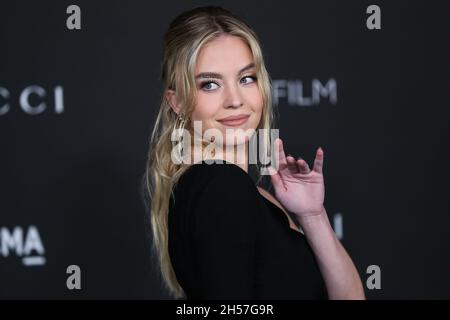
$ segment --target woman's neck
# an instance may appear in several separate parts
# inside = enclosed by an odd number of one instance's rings
[[[192,149],[193,153],[191,157],[192,163],[197,162],[196,159],[203,160],[211,159],[216,160],[223,160],[227,162],[232,163],[238,166],[243,170],[248,173],[248,143],[238,145],[230,146],[224,148],[214,145],[212,142],[210,145],[203,149],[203,157],[202,154],[202,147],[194,145]],[[189,158],[189,154],[185,155],[190,159]]]

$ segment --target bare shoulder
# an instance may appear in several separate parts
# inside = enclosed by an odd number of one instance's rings
[[[267,191],[261,187],[257,186],[258,190],[262,196],[263,196],[270,201],[276,205],[286,213],[287,213],[283,207],[281,205],[278,200],[274,197]]]
[[[262,188],[258,186],[257,187],[257,188],[261,195],[274,204],[280,208],[285,214],[289,221],[290,227],[294,230],[302,233],[300,229],[298,228],[289,215],[283,207],[276,198],[269,193],[269,192]]]

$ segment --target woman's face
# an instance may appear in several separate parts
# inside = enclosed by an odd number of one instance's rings
[[[190,117],[192,126],[195,121],[201,121],[203,134],[207,129],[218,129],[225,141],[221,141],[215,137],[214,143],[236,144],[236,139],[239,129],[251,129],[256,130],[261,118],[263,106],[262,96],[257,83],[256,70],[253,64],[253,56],[247,44],[237,36],[222,35],[203,46],[199,53],[195,69],[197,97],[195,109]],[[235,120],[223,120],[227,117],[244,116],[248,117]],[[226,137],[227,131],[233,136],[233,141],[227,141]],[[247,136],[244,141],[249,141]]]

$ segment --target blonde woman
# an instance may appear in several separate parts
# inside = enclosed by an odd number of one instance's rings
[[[174,298],[207,299],[364,299],[364,291],[354,264],[332,230],[324,207],[323,150],[318,148],[312,170],[304,160],[285,156],[281,139],[269,139],[273,121],[270,79],[264,64],[263,56],[257,36],[247,24],[222,7],[209,6],[196,8],[181,14],[174,19],[164,37],[162,76],[164,87],[160,109],[151,138],[145,183],[150,204],[153,245],[163,282]],[[249,174],[249,159],[256,151],[248,146],[256,134],[260,138],[258,164],[260,176],[256,184]],[[261,180],[262,165],[273,153],[276,157],[268,170],[275,193],[275,197],[258,185]]]

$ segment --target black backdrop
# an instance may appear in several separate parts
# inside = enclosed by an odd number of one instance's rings
[[[144,207],[140,195],[140,179],[145,167],[149,135],[158,106],[162,86],[159,80],[162,36],[172,18],[181,11],[206,3],[223,5],[248,21],[261,39],[268,69],[276,88],[276,108],[280,115],[280,133],[289,152],[312,162],[315,149],[321,145],[325,154],[326,207],[336,231],[356,264],[364,284],[369,276],[367,266],[378,265],[381,271],[381,289],[366,289],[367,298],[450,298],[450,249],[448,195],[448,115],[450,18],[443,1],[221,1],[4,1],[0,6],[0,298],[169,298],[151,265],[150,241]],[[381,30],[368,30],[366,9],[371,3],[381,7]],[[68,30],[66,9],[72,3],[81,8],[81,30]],[[81,290],[68,290],[66,267],[77,264],[81,269]]]

